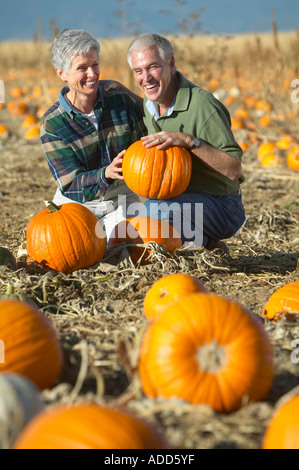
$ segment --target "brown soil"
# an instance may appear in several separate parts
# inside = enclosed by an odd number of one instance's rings
[[[45,271],[39,266],[27,265],[25,253],[25,237],[27,222],[44,207],[44,201],[52,198],[55,187],[39,140],[29,144],[20,138],[18,118],[11,118],[6,110],[1,110],[2,123],[9,122],[12,133],[6,141],[0,141],[0,196],[2,213],[0,231],[0,245],[9,248],[18,259],[18,269],[13,271],[6,267],[0,267],[0,290],[2,294],[10,284],[16,294],[30,297],[51,320],[61,340],[65,357],[64,369],[56,386],[42,393],[48,406],[61,402],[85,399],[95,399],[101,403],[122,404],[159,428],[175,449],[204,449],[231,448],[248,449],[261,448],[263,435],[279,399],[299,383],[299,365],[291,361],[291,340],[299,338],[299,320],[266,321],[265,326],[275,349],[275,377],[270,394],[264,402],[246,405],[240,410],[228,415],[218,414],[206,406],[194,406],[180,400],[148,399],[142,394],[138,376],[133,371],[138,355],[138,345],[147,322],[144,316],[142,307],[145,294],[154,281],[164,275],[174,272],[186,272],[198,277],[211,292],[234,299],[259,315],[271,293],[280,286],[298,279],[298,214],[298,173],[289,170],[284,162],[277,168],[261,169],[256,157],[257,143],[245,152],[243,168],[246,180],[242,187],[247,219],[239,233],[227,242],[231,256],[226,260],[205,250],[166,257],[162,254],[157,254],[151,265],[133,269],[126,258],[117,264],[110,258],[103,260],[96,266],[67,275]]]

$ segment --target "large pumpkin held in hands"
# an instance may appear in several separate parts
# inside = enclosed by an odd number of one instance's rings
[[[42,412],[33,419],[20,435],[13,449],[165,449],[169,447],[165,440],[159,435],[155,429],[139,418],[123,410],[110,408],[93,403],[82,403],[70,405],[58,405],[54,408]]]
[[[62,367],[63,357],[60,342],[52,325],[48,319],[39,311],[34,307],[22,301],[6,299],[0,301],[0,338],[3,345],[4,361],[0,363],[0,373],[5,372],[17,373],[26,377],[36,384],[41,390],[52,387],[60,374]]]
[[[29,256],[29,260],[42,264],[48,268],[68,274],[76,270],[92,266],[103,258],[106,247],[106,243],[104,233],[95,215],[83,205],[75,203],[69,203],[58,206],[52,203],[48,203],[49,207],[41,211],[32,218],[27,227],[26,237],[27,241],[27,251]]]
[[[252,313],[233,301],[211,294],[195,293],[178,300],[147,326],[140,351],[139,369],[143,390],[148,397],[180,398],[194,404],[206,404],[218,412],[233,412],[248,402],[263,400],[270,391],[274,374],[273,357],[273,348],[261,322]]]
[[[157,147],[148,148],[142,144],[141,139],[132,144],[125,152],[122,163],[122,171],[125,183],[134,192],[140,196],[153,199],[168,199],[182,194],[186,189],[191,178],[192,160],[189,150],[183,147],[171,146],[166,149],[158,150]]]

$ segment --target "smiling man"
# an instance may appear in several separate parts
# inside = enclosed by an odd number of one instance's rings
[[[41,121],[41,140],[47,159],[49,167],[58,186],[53,202],[59,205],[65,203],[74,202],[82,204],[92,211],[100,221],[106,233],[107,240],[118,222],[126,218],[128,205],[139,203],[139,199],[124,183],[122,175],[122,160],[125,149],[144,134],[145,130],[139,105],[125,92],[111,87],[107,91],[99,81],[100,71],[100,46],[97,40],[84,30],[67,29],[58,34],[52,43],[52,62],[57,74],[65,84],[61,91],[59,99],[45,114]]]
[[[183,241],[195,241],[189,234],[201,230],[202,245],[209,249],[220,249],[228,253],[226,245],[221,241],[234,235],[246,219],[241,197],[240,185],[244,179],[241,165],[242,151],[233,136],[229,112],[212,94],[187,80],[176,68],[173,48],[168,39],[156,34],[144,34],[139,36],[130,44],[127,54],[127,60],[134,73],[135,80],[144,95],[144,121],[149,135],[142,138],[144,145],[150,148],[157,145],[159,149],[165,149],[170,146],[183,146],[190,150],[193,164],[191,180],[185,193],[180,196],[163,201],[148,199],[143,206],[143,213],[150,216],[167,220],[178,228],[178,217],[180,221],[180,231]],[[187,235],[183,227],[188,218],[191,224]]]

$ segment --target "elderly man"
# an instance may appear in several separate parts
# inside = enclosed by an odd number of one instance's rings
[[[245,218],[245,213],[241,197],[240,184],[244,179],[241,166],[242,151],[232,134],[229,111],[212,94],[187,80],[176,68],[172,44],[165,38],[156,34],[145,34],[138,37],[130,44],[127,55],[128,62],[133,71],[136,82],[144,95],[144,121],[149,135],[142,138],[145,146],[150,147],[158,145],[157,149],[164,149],[172,145],[185,147],[191,151],[193,168],[191,179],[187,189],[182,195],[165,201],[147,200],[143,207],[143,213],[158,218],[166,220],[180,228],[182,241],[201,241],[203,246],[209,249],[219,249],[227,253],[228,249],[222,240],[232,237],[241,226]]]

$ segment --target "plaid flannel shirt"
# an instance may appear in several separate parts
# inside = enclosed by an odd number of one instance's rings
[[[59,100],[46,112],[41,121],[41,142],[46,155],[49,167],[60,190],[63,195],[75,201],[83,203],[103,196],[109,185],[104,175],[105,169],[117,155],[121,151],[146,134],[142,114],[134,100],[128,94],[116,89],[105,91],[99,85],[99,95],[94,107],[94,111],[98,124],[98,129],[86,118],[70,106],[64,96],[70,89],[65,86],[61,91]]]

